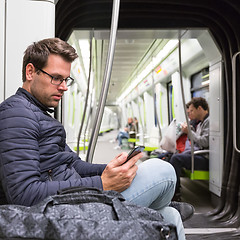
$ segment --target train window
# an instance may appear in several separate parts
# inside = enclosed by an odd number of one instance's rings
[[[209,91],[209,69],[208,67],[203,69],[200,72],[196,73],[191,76],[191,96],[194,97],[199,97],[208,98],[206,97]]]

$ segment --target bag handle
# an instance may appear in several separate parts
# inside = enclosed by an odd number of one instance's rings
[[[53,201],[53,205],[64,204],[77,204],[95,202],[104,203],[113,206],[113,199],[116,198],[120,200],[118,201],[123,201],[125,200],[121,194],[115,191],[104,191],[94,187],[85,187],[79,186],[81,187],[72,187],[64,189],[60,191],[58,191],[58,195],[55,195],[52,197]]]
[[[94,191],[99,193],[103,193],[102,192],[100,189],[93,187],[87,187],[80,186],[76,187],[71,187],[65,188],[61,190],[60,190],[57,192],[59,196],[60,195],[75,193],[78,193],[89,190],[90,191]]]
[[[115,191],[103,191],[97,188],[91,187],[84,187],[80,186],[82,187],[72,187],[64,189],[60,191],[58,191],[58,195],[54,195],[52,198],[52,205],[71,204],[94,203],[101,203],[109,205],[113,208],[116,215],[119,220],[129,219],[133,219],[132,215],[131,213],[123,203],[125,200],[121,194]]]

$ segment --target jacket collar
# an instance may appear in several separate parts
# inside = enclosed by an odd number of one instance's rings
[[[204,122],[209,116],[209,114],[207,113],[204,118],[202,122]]]
[[[16,93],[17,94],[22,96],[29,100],[29,101],[38,107],[42,110],[46,112],[52,113],[56,110],[47,107],[41,103],[33,96],[27,91],[25,89],[21,88],[19,88]]]
[[[204,118],[203,121],[200,121],[200,124],[204,124],[203,123],[209,116],[209,114],[207,113]]]

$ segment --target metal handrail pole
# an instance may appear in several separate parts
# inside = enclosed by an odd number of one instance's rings
[[[92,162],[92,160],[99,132],[105,105],[108,91],[109,87],[110,80],[112,68],[114,55],[116,40],[118,21],[119,12],[120,0],[114,0],[113,3],[112,17],[111,24],[110,38],[109,42],[108,55],[104,74],[104,78],[102,87],[100,95],[98,107],[94,121],[93,127],[94,126],[95,126],[92,132],[90,140],[87,154],[86,159],[87,162]]]
[[[184,92],[183,86],[182,71],[181,53],[181,39],[180,30],[179,32],[178,46],[179,52],[179,66],[180,80],[181,92],[183,105],[185,117],[187,125],[188,133],[188,137],[190,138],[191,144],[191,171],[193,174],[194,170],[194,147],[193,138],[192,136],[190,123],[187,115],[186,104]]]
[[[240,52],[238,52],[234,54],[232,58],[232,74],[233,78],[232,85],[233,107],[233,141],[234,149],[238,152],[240,153],[240,149],[238,149],[237,144],[236,130],[237,126],[236,121],[237,116],[236,115],[236,108],[237,110],[236,103],[236,59]]]

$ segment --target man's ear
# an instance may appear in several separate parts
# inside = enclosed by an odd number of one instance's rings
[[[33,64],[32,63],[28,63],[30,64],[27,64],[26,69],[26,80],[32,80],[33,79],[33,75],[35,72],[35,68]]]

